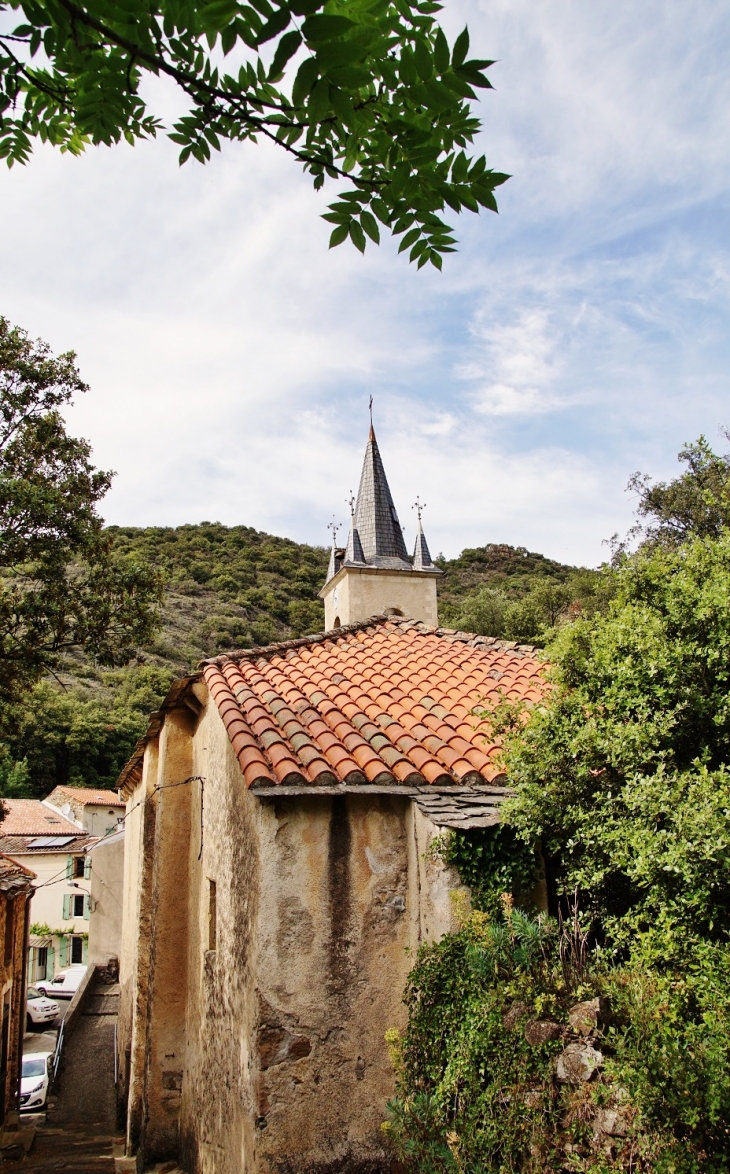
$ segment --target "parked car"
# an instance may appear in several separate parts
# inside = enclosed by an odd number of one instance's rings
[[[87,971],[87,966],[79,964],[58,972],[52,980],[44,980],[35,984],[35,988],[45,996],[51,995],[57,998],[72,998],[76,992]]]
[[[27,1026],[29,1030],[35,1025],[51,1023],[58,1017],[60,1009],[58,1003],[48,998],[38,989],[32,986],[27,989],[26,1018]]]
[[[45,1106],[52,1070],[53,1051],[24,1054],[22,1061],[20,1106],[21,1110],[40,1110]]]

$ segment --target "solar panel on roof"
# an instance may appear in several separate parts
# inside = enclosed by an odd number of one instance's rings
[[[77,836],[41,836],[28,843],[27,848],[54,847],[61,847],[66,845],[74,840]]]

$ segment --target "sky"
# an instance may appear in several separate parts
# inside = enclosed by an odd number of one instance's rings
[[[317,194],[294,162],[269,145],[229,145],[206,166],[177,164],[177,149],[167,140],[91,150],[78,160],[39,146],[28,166],[0,172],[0,313],[60,351],[74,349],[90,390],[68,414],[70,430],[91,440],[97,465],[118,474],[101,510],[109,524],[145,526],[219,520],[325,545],[329,520],[347,521],[346,497],[357,485],[367,434],[370,393],[379,444],[408,545],[414,543],[416,495],[426,502],[424,526],[432,552],[454,557],[465,547],[505,541],[571,563],[594,566],[607,556],[606,540],[630,527],[635,503],[625,484],[637,469],[661,480],[676,474],[678,448],[703,432],[722,450],[721,424],[730,424],[730,25],[724,0],[694,0],[694,4],[619,0],[447,0],[441,18],[450,40],[468,23],[473,54],[498,59],[479,109],[484,125],[477,146],[492,166],[513,176],[499,192],[500,212],[454,218],[460,250],[438,271],[410,267],[391,240],[361,256],[349,244],[328,252],[327,191]],[[148,92],[156,113],[171,121],[177,97],[160,85]]]

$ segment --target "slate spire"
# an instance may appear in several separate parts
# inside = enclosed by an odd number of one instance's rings
[[[354,508],[355,506],[355,497],[351,494],[349,501],[351,522],[347,545],[343,565],[365,565],[365,558],[358,530],[356,525]]]
[[[359,535],[364,560],[368,565],[397,568],[411,569],[402,531],[389,488],[373,427],[371,423],[355,510],[355,528]]]
[[[413,560],[413,570],[432,570],[436,569],[432,561],[422,526],[422,510],[426,506],[417,499],[415,504],[412,508],[416,509],[418,518],[416,539]]]

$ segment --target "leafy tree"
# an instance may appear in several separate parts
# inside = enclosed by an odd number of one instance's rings
[[[188,2],[129,0],[122,6],[98,0],[3,0],[0,9],[22,10],[23,22],[0,38],[0,68],[3,98],[0,107],[0,154],[10,163],[27,161],[35,137],[78,155],[88,143],[109,145],[155,135],[162,124],[149,110],[140,84],[148,74],[169,78],[185,96],[189,111],[176,122],[170,136],[181,147],[180,163],[191,157],[204,163],[223,141],[270,139],[302,164],[320,189],[327,178],[348,182],[324,217],[334,224],[330,247],[349,238],[360,251],[380,238],[379,224],[402,237],[400,245],[420,267],[429,261],[441,269],[443,254],[453,251],[454,238],[439,214],[447,206],[455,211],[497,208],[493,190],[509,177],[488,169],[485,158],[466,154],[481,125],[470,109],[477,88],[492,88],[483,70],[493,62],[469,58],[469,35],[465,28],[451,48],[434,17],[442,6],[432,0],[194,0]],[[230,55],[232,64],[226,73],[222,60]]]
[[[114,788],[121,770],[147,726],[150,712],[157,708],[174,678],[169,670],[149,665],[133,666],[103,674],[100,687],[85,695],[79,687],[62,690],[52,681],[42,681],[13,709],[10,727],[0,751],[0,796],[43,798],[59,785]]]
[[[696,537],[681,545],[647,544],[611,572],[616,592],[606,611],[562,627],[549,647],[552,689],[545,702],[531,710],[525,725],[512,713],[506,768],[518,792],[507,818],[530,843],[541,838],[558,892],[578,892],[597,929],[618,947],[637,949],[640,940],[653,958],[667,960],[691,953],[699,940],[727,941],[730,934],[730,897],[726,882],[730,851],[730,531],[717,538]]]
[[[57,665],[61,651],[79,647],[106,665],[129,660],[137,644],[149,640],[156,625],[155,607],[160,589],[158,577],[137,560],[116,557],[95,507],[110,486],[111,474],[93,469],[88,442],[68,436],[59,408],[84,389],[71,352],[54,359],[45,343],[31,341],[25,332],[0,317],[0,700],[6,701]]]
[[[630,480],[629,487],[639,495],[638,513],[646,522],[636,529],[649,541],[681,542],[693,535],[716,537],[730,525],[730,454],[719,456],[712,449],[703,435],[696,442],[683,446],[677,459],[686,466],[685,472],[673,481],[651,484],[649,476],[637,473]],[[730,433],[725,430],[724,435],[730,440]]]

